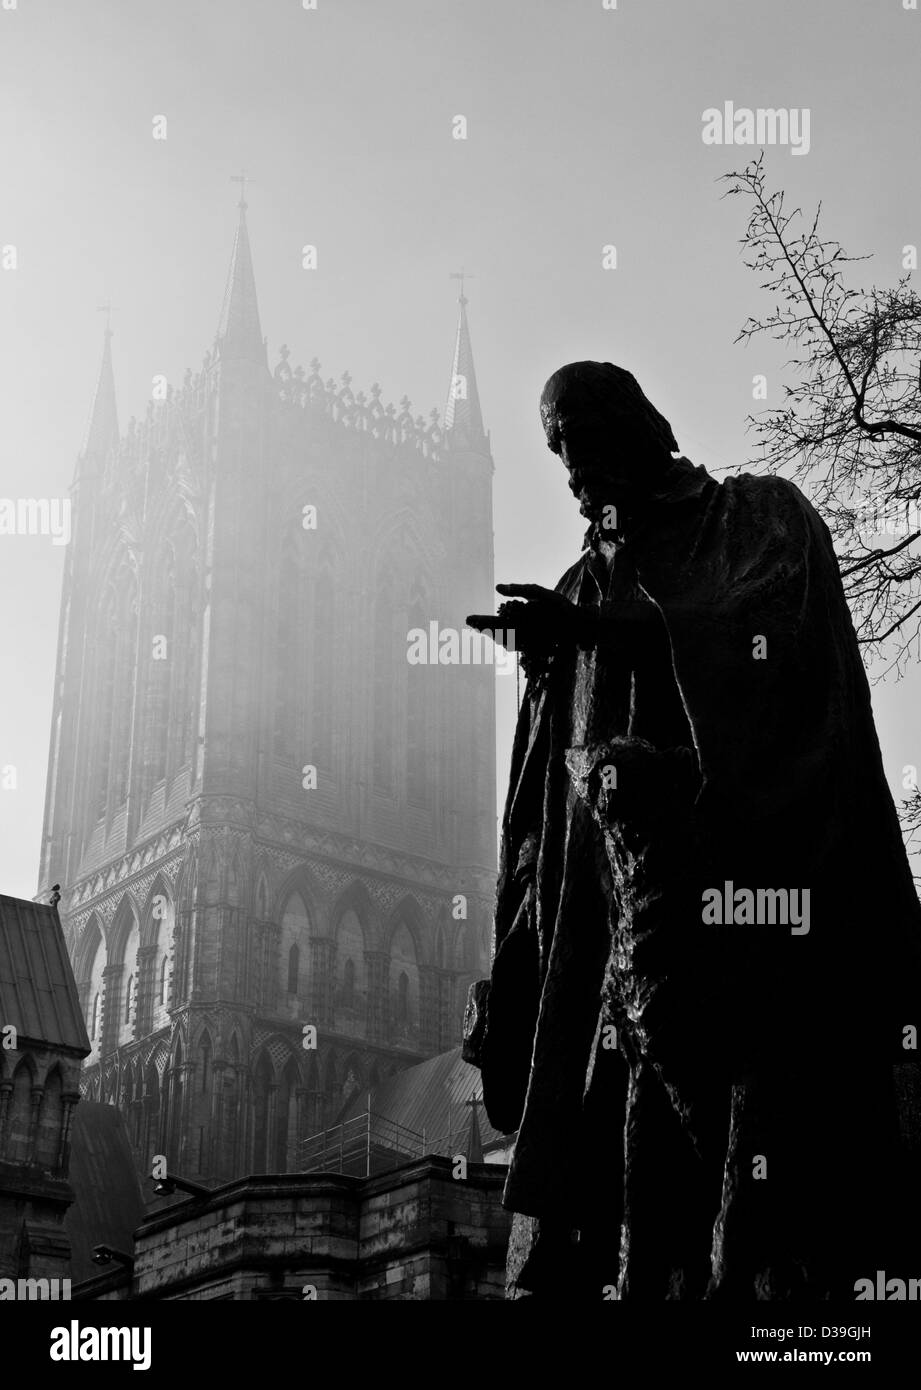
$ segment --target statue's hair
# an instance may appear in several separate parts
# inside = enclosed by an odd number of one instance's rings
[[[569,421],[588,422],[623,430],[632,436],[643,438],[669,455],[679,449],[669,423],[652,405],[631,373],[608,362],[581,361],[568,364],[559,369],[548,379],[541,394],[540,411],[549,446],[556,453],[560,452],[560,439]]]

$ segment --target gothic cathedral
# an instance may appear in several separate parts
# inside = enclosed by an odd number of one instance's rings
[[[41,893],[61,881],[61,913],[92,1049],[83,1069],[83,1094],[121,1107],[141,1170],[159,1153],[181,1175],[216,1180],[297,1169],[299,1142],[331,1124],[356,1091],[459,1042],[466,985],[487,972],[496,861],[494,666],[407,661],[409,632],[461,629],[465,613],[493,608],[492,455],[481,417],[463,291],[446,414],[425,419],[351,387],[290,363],[286,347],[272,372],[262,332],[243,200],[215,347],[180,386],[156,385],[145,419],[119,431],[108,328],[90,424],[72,486],[73,532],[66,554],[41,867]]]

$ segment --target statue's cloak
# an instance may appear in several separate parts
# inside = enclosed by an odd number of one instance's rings
[[[921,1021],[921,914],[873,722],[869,690],[828,529],[797,488],[786,480],[742,475],[720,483],[682,458],[673,462],[629,546],[640,589],[661,613],[699,775],[696,799],[676,845],[671,960],[659,965],[659,1010],[651,1012],[643,1054],[667,1083],[678,1112],[702,1117],[687,1126],[709,1175],[707,1229],[744,1234],[743,1191],[753,1161],[748,1140],[780,1165],[802,1163],[796,1179],[804,1207],[846,1194],[858,1222],[864,1195],[872,1207],[894,1151],[890,1082],[893,1062],[906,1061],[905,1028]],[[604,982],[619,910],[598,825],[574,788],[566,765],[584,673],[578,652],[559,650],[528,683],[517,726],[502,834],[493,967],[478,1058],[490,1122],[518,1139],[504,1198],[512,1211],[586,1230],[606,1185],[621,1188],[643,1110],[630,1102],[640,1056],[607,1050]],[[784,926],[704,925],[701,904],[705,889],[809,889],[809,931],[796,934]],[[556,591],[579,603],[586,602],[587,552],[560,580]],[[827,1173],[828,1162],[844,1150],[840,1182]],[[607,1214],[617,1228],[625,1212],[619,1195]],[[616,648],[615,627],[602,638]]]

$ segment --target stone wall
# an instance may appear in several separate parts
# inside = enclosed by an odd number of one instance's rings
[[[176,1300],[301,1300],[313,1290],[318,1301],[500,1299],[504,1297],[504,1267],[510,1217],[500,1205],[506,1169],[498,1164],[470,1164],[464,1179],[454,1179],[454,1164],[447,1158],[431,1157],[366,1180],[330,1174],[250,1177],[217,1189],[205,1200],[189,1199],[147,1217],[135,1234],[134,1278],[116,1290],[110,1281],[93,1281],[74,1290],[75,1299],[117,1298]]]

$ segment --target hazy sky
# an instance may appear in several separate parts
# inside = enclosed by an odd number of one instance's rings
[[[578,556],[584,526],[540,430],[536,401],[545,378],[564,361],[591,357],[628,366],[672,424],[683,451],[710,469],[738,469],[753,452],[745,427],[755,373],[767,373],[771,405],[781,401],[782,357],[768,345],[733,346],[741,322],[768,302],[738,257],[745,205],[721,198],[718,176],[745,163],[755,151],[702,144],[702,111],[719,105],[810,108],[810,152],[768,151],[767,178],[807,206],[823,200],[825,230],[852,251],[875,254],[861,279],[890,285],[899,277],[903,244],[920,242],[921,14],[894,0],[628,0],[607,11],[600,0],[323,0],[311,12],[298,0],[21,0],[0,12],[0,246],[16,245],[19,268],[0,272],[0,497],[65,497],[86,423],[103,337],[98,305],[111,299],[120,421],[143,414],[155,373],[177,382],[213,342],[233,237],[238,191],[228,178],[243,166],[254,180],[247,196],[262,321],[272,367],[284,342],[297,363],[320,357],[324,377],[350,371],[355,391],[380,380],[387,401],[409,395],[415,414],[445,404],[456,315],[456,287],[446,277],[463,264],[475,276],[467,290],[481,401],[495,456],[496,579],[553,582]],[[16,764],[19,789],[0,792],[0,892],[30,896],[36,888],[63,552],[46,537],[0,537],[0,621],[4,653],[0,700],[0,765]],[[898,788],[903,763],[921,764],[916,678],[874,692],[889,780]],[[499,680],[499,784],[506,778],[515,681]],[[318,245],[318,270],[301,269],[303,244]],[[617,270],[602,269],[604,245],[617,246]],[[466,116],[467,140],[452,138],[454,116]],[[167,139],[152,138],[154,117],[167,117]]]

